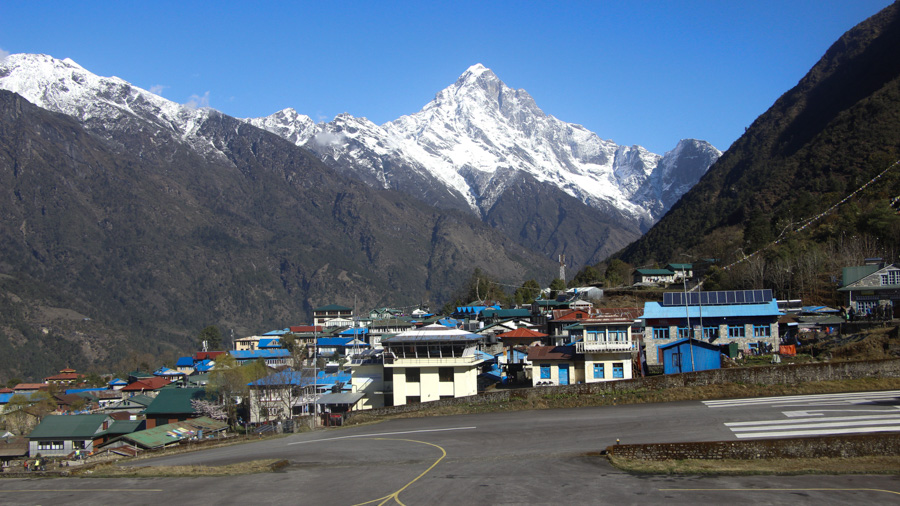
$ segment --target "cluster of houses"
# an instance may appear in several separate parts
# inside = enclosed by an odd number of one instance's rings
[[[184,439],[213,436],[227,429],[222,417],[201,416],[198,401],[214,402],[205,387],[227,353],[235,364],[265,363],[267,374],[248,383],[242,422],[252,424],[305,417],[324,423],[339,420],[349,412],[471,396],[499,385],[529,387],[626,380],[658,368],[669,374],[721,367],[721,355],[777,353],[793,344],[789,339],[808,329],[821,330],[840,323],[848,312],[821,307],[805,308],[793,301],[776,301],[771,290],[697,291],[667,291],[660,302],[645,302],[644,307],[597,308],[585,297],[600,298],[597,288],[574,290],[556,299],[538,299],[528,307],[504,308],[483,301],[455,308],[453,314],[437,316],[420,309],[408,312],[383,307],[361,316],[348,307],[332,304],[314,309],[312,325],[293,326],[235,340],[228,351],[202,351],[178,359],[173,368],[163,367],[152,373],[135,372],[97,388],[77,387],[83,377],[69,368],[39,384],[24,384],[0,391],[0,415],[13,395],[53,390],[59,416],[45,416],[29,434],[26,452],[48,456],[71,456],[75,452],[115,451],[124,454],[178,443]],[[882,263],[845,269],[841,293],[845,293],[848,307],[862,314],[890,314],[900,306],[900,264]],[[672,264],[666,271],[690,277],[693,270],[691,264]],[[0,459],[14,458],[15,449],[0,444]],[[681,278],[666,278],[663,283],[677,283]]]

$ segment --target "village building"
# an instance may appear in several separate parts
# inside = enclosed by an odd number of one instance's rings
[[[535,346],[528,348],[528,360],[531,364],[532,371],[531,375],[534,386],[566,385],[584,382],[584,368],[578,365],[584,363],[583,356],[578,355],[574,345],[566,346]]]
[[[51,385],[62,386],[66,386],[75,385],[83,381],[84,375],[79,373],[75,369],[65,368],[55,375],[44,378],[44,382]]]
[[[662,363],[658,347],[686,338],[701,340],[718,346],[735,344],[744,353],[778,352],[779,347],[778,320],[781,315],[771,290],[758,290],[694,292],[667,292],[663,294],[663,302],[646,302],[641,317],[645,326],[643,338],[647,364],[657,365]]]
[[[900,318],[900,263],[887,264],[878,259],[874,259],[868,264],[861,266],[847,267],[842,270],[842,286],[837,290],[844,295],[847,307],[853,310],[853,318],[876,318],[881,319]]]
[[[384,394],[383,401],[385,406],[403,405],[411,403],[426,402],[447,398],[471,396],[477,394],[479,367],[483,360],[476,352],[479,344],[483,342],[483,336],[437,324],[433,324],[383,339]]]
[[[353,312],[352,308],[347,307],[335,304],[330,304],[313,309],[313,324],[317,326],[329,327],[338,326],[351,326],[353,323]]]
[[[53,415],[45,416],[29,435],[29,453],[33,456],[39,453],[45,457],[65,457],[77,450],[89,453],[94,450],[94,445],[103,441],[103,434],[115,420],[108,415],[104,414],[85,414],[81,415]]]

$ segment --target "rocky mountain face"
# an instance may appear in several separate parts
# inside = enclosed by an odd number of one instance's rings
[[[376,187],[393,188],[442,208],[467,209],[512,237],[519,237],[550,257],[563,253],[577,265],[597,262],[639,237],[692,186],[721,153],[704,141],[684,140],[662,157],[637,146],[625,147],[600,138],[582,126],[563,122],[541,111],[527,91],[508,88],[493,72],[479,64],[469,68],[454,84],[438,93],[420,112],[380,125],[344,113],[330,122],[314,125],[309,118],[287,109],[269,117],[246,120],[309,149],[330,166]],[[542,234],[529,233],[536,223],[550,218],[524,213],[524,209],[545,209],[550,202],[522,202],[521,209],[507,209],[515,200],[507,193],[516,193],[525,179],[530,185],[542,187],[540,195],[562,193],[572,198],[553,201],[564,216],[584,218],[582,223],[566,223],[564,229],[588,235],[559,242],[542,240]],[[502,201],[503,209],[494,209]]]
[[[77,362],[106,365],[141,350],[158,356],[186,345],[192,335],[211,322],[240,334],[307,318],[312,307],[331,302],[364,307],[444,301],[476,267],[512,285],[533,277],[544,282],[555,275],[554,254],[565,253],[572,267],[599,259],[639,236],[719,153],[702,141],[685,141],[663,158],[638,147],[620,147],[582,128],[543,114],[524,90],[510,90],[489,70],[476,64],[420,112],[382,126],[346,114],[319,125],[290,109],[257,120],[238,120],[210,109],[181,106],[116,78],[98,77],[73,62],[44,55],[10,55],[0,63],[0,259],[0,369],[11,375],[37,377]]]
[[[127,91],[102,106],[120,110],[106,121],[91,117],[84,124],[71,116],[46,111],[12,92],[0,91],[0,369],[5,377],[37,378],[76,363],[105,369],[140,351],[158,357],[192,348],[192,336],[209,323],[243,334],[308,320],[311,308],[331,302],[366,307],[443,302],[476,267],[515,284],[533,277],[546,280],[555,270],[551,261],[498,234],[471,215],[431,207],[394,192],[377,189],[339,175],[303,149],[275,135],[213,111],[184,111],[182,123],[162,124],[119,109],[130,103]]]
[[[764,252],[782,261],[802,251],[814,251],[827,242],[844,238],[873,254],[876,245],[887,259],[895,255],[900,243],[900,220],[891,204],[900,193],[900,171],[895,163],[900,157],[900,58],[896,57],[900,42],[900,4],[895,3],[843,34],[793,89],[787,91],[763,114],[645,236],[628,247],[620,257],[635,264],[671,261],[686,250],[695,258],[715,258],[725,265],[780,238],[784,247],[779,254],[774,248]],[[690,184],[669,178],[671,185]]]

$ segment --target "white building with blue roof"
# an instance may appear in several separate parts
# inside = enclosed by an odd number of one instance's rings
[[[716,345],[736,344],[743,353],[768,352],[776,353],[779,349],[778,320],[781,314],[771,290],[754,290],[695,292],[665,292],[663,302],[646,302],[640,319],[644,321],[644,341],[647,363],[651,365],[661,364],[658,347],[689,337]]]
[[[435,401],[441,399],[476,395],[478,390],[477,378],[484,359],[477,348],[486,340],[483,336],[438,324],[433,324],[424,327],[383,338],[384,395],[383,400],[385,406],[403,405],[413,403]]]

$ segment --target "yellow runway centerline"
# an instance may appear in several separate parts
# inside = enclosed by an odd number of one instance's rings
[[[422,441],[407,439],[379,438],[371,438],[378,440],[383,440],[404,441],[428,445],[437,448],[442,451],[442,456],[435,461],[435,462],[419,475],[401,488],[389,495],[373,500],[357,504],[356,506],[361,506],[374,503],[378,503],[378,506],[382,506],[386,503],[393,499],[398,505],[405,506],[404,503],[399,500],[399,494],[432,470],[438,463],[446,457],[447,453],[441,446],[435,444]]]

